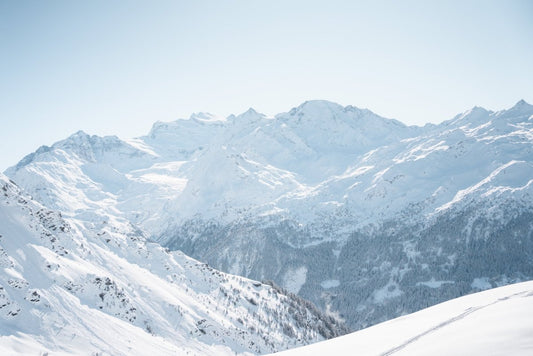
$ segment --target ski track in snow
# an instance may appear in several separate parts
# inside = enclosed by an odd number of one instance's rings
[[[441,323],[431,328],[426,331],[415,336],[407,340],[402,344],[387,351],[381,354],[383,356],[388,356],[393,354],[407,347],[411,344],[416,342],[420,339],[429,334],[435,332],[471,315],[471,314],[488,307],[515,297],[531,297],[533,294],[533,292],[519,292],[499,299],[495,301],[485,305],[470,308],[464,312]]]

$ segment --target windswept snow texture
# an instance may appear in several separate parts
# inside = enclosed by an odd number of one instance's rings
[[[533,281],[510,285],[466,296],[437,305],[409,315],[403,316],[345,336],[276,354],[280,356],[349,355],[444,355],[502,355],[526,356],[533,354],[533,319],[531,315],[533,308]]]
[[[168,123],[157,122],[147,136],[129,140],[78,133],[49,147],[42,147],[5,173],[44,205],[87,224],[106,218],[130,223],[170,250],[179,250],[224,271],[258,280],[270,280],[312,301],[324,310],[345,319],[352,328],[361,328],[468,293],[533,278],[533,106],[521,100],[510,109],[494,112],[476,107],[438,125],[406,126],[395,120],[380,117],[369,110],[322,101],[312,101],[270,118],[251,109],[240,115],[220,118],[205,113]]]
[[[149,242],[129,225],[119,221],[94,219],[91,224],[85,224],[45,208],[25,195],[0,173],[0,306],[0,355],[49,353],[54,355],[93,354],[126,355],[211,355],[258,354],[277,351],[329,338],[346,332],[345,328],[330,317],[325,317],[309,303],[281,292],[279,288],[222,273],[179,252],[171,252]]]

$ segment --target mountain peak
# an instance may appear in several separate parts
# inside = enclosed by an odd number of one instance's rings
[[[516,122],[521,121],[528,118],[533,116],[533,105],[529,104],[525,100],[521,99],[512,107],[508,109],[500,111],[497,114],[499,118],[511,119]]]
[[[453,119],[444,122],[442,123],[446,125],[455,124],[462,124],[460,125],[469,124],[473,124],[477,125],[485,122],[489,120],[489,117],[493,112],[482,107],[478,106],[474,106],[474,107],[455,116]]]
[[[229,117],[234,120],[245,121],[255,121],[257,120],[265,117],[265,115],[256,111],[256,110],[250,107],[248,110],[243,113],[236,116],[233,115]]]
[[[203,122],[224,121],[225,119],[219,117],[213,114],[206,112],[199,112],[191,114],[190,119],[191,120],[193,120],[201,122]]]
[[[297,107],[290,110],[291,116],[293,113],[300,112],[325,111],[323,110],[341,110],[344,108],[339,104],[331,101],[323,100],[308,100],[303,103]]]
[[[362,108],[357,107],[352,105],[347,105],[349,106],[344,107],[344,111],[347,112],[366,112],[373,113],[370,110]]]
[[[65,139],[56,143],[52,146],[68,144],[66,145],[72,144],[76,145],[85,142],[90,142],[91,140],[91,135],[88,134],[82,130],[80,130],[72,134]],[[95,136],[93,136],[94,140]]]
[[[245,113],[242,114],[248,114],[252,115],[257,114],[261,114],[257,112],[254,108],[250,107]]]
[[[528,103],[523,99],[519,100],[510,110],[517,109],[526,109],[533,108],[533,105],[532,105]]]
[[[80,130],[70,135],[69,138],[74,138],[78,137],[83,138],[89,137],[91,136],[82,130]]]

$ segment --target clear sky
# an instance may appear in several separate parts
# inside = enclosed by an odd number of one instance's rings
[[[132,137],[147,134],[154,121],[171,121],[198,111],[205,111],[224,116],[243,112],[250,107],[267,114],[282,112],[311,99],[323,99],[368,108],[380,115],[398,119],[407,124],[438,123],[476,105],[495,110],[508,108],[521,98],[533,104],[533,0],[472,1],[357,1],[353,0],[303,1],[252,0],[232,1],[119,1],[52,1],[0,0],[0,167],[2,171],[42,144],[50,145],[80,129],[92,134]]]

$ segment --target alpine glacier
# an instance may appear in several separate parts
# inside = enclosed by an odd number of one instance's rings
[[[240,115],[221,118],[204,112],[168,123],[156,122],[147,136],[131,139],[91,136],[81,131],[49,147],[43,146],[5,173],[42,204],[89,227],[110,219],[129,225],[171,250],[178,250],[224,271],[258,280],[271,280],[317,304],[322,310],[347,322],[354,330],[475,291],[533,278],[533,106],[521,100],[510,109],[495,112],[476,107],[438,125],[408,126],[366,110],[325,101],[310,101],[271,118],[251,109]]]

